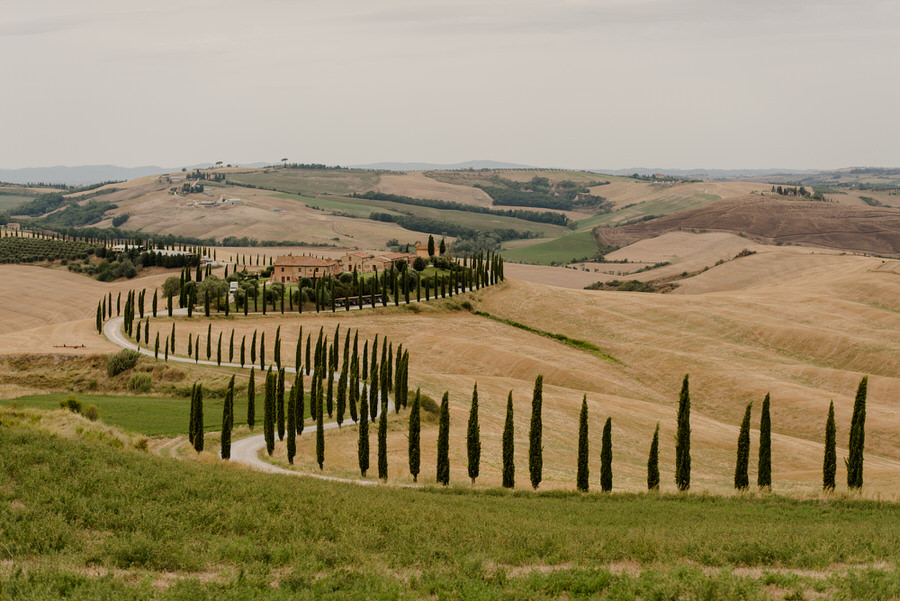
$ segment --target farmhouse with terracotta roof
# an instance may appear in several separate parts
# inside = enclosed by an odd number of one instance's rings
[[[339,262],[307,255],[297,256],[278,256],[273,264],[273,268],[270,281],[282,283],[298,283],[301,278],[317,278],[326,275],[336,276],[341,271]]]

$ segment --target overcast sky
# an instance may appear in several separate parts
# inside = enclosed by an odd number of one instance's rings
[[[895,0],[553,0],[455,0],[451,2],[420,0],[149,0],[0,0],[0,167],[98,164],[175,166],[217,160],[232,163],[281,160],[348,165],[381,161],[455,162],[484,159],[569,168],[833,168],[847,166],[900,166],[900,3]]]

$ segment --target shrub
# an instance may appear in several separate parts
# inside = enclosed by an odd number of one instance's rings
[[[113,377],[131,368],[136,364],[139,357],[139,352],[129,349],[123,349],[123,350],[107,357],[107,363],[106,367],[108,376]]]
[[[148,373],[134,373],[129,379],[127,383],[127,389],[134,392],[141,392],[139,393],[147,392],[151,389],[152,383],[152,376]]]
[[[91,421],[95,421],[99,419],[100,412],[97,406],[93,404],[87,406],[83,412],[84,417],[85,417]]]
[[[75,413],[81,413],[82,407],[81,403],[76,398],[74,395],[69,395],[68,397],[59,401],[60,407],[67,409]]]

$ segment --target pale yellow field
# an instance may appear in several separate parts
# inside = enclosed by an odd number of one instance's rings
[[[451,397],[451,479],[465,482],[465,426],[473,384],[479,383],[483,453],[481,486],[499,483],[500,437],[508,391],[515,400],[518,483],[527,484],[527,434],[533,381],[537,374],[544,374],[544,488],[573,488],[577,418],[582,395],[587,394],[591,414],[592,474],[599,474],[599,435],[604,420],[613,417],[614,486],[619,490],[640,490],[644,485],[647,448],[657,421],[661,426],[661,461],[664,488],[672,489],[675,408],[683,374],[691,374],[693,480],[695,489],[728,492],[731,482],[738,425],[746,402],[754,402],[752,425],[757,427],[762,396],[772,393],[774,483],[777,491],[815,495],[820,483],[824,423],[829,400],[835,400],[840,448],[846,446],[853,396],[861,375],[870,375],[866,449],[866,495],[896,499],[900,494],[900,338],[900,261],[762,246],[755,255],[727,262],[687,281],[675,293],[666,295],[572,290],[515,280],[467,296],[478,309],[540,329],[589,341],[617,359],[611,361],[484,317],[426,306],[417,314],[405,308],[346,313],[212,319],[214,339],[224,331],[225,350],[232,327],[238,338],[255,330],[267,332],[267,358],[271,358],[276,326],[282,325],[283,362],[292,365],[298,327],[330,335],[338,323],[370,340],[377,333],[410,350],[410,382],[437,400],[446,389]],[[36,333],[55,332],[84,342],[92,353],[109,346],[92,329],[97,298],[108,290],[148,286],[149,280],[103,285],[79,276],[37,268],[6,266],[4,279],[26,287],[29,308],[19,312],[8,290],[0,320],[4,341],[0,352],[47,351],[35,341]],[[650,260],[663,251],[711,257],[737,242],[717,234],[695,238],[659,240],[656,247],[634,248],[634,256]],[[349,476],[355,472],[356,428],[327,434],[326,473]],[[389,434],[391,481],[407,482],[403,412]],[[201,351],[205,353],[206,319],[177,319],[178,354],[184,354],[188,332],[201,335]],[[423,434],[422,481],[434,480],[435,424],[428,424]],[[298,466],[312,469],[309,423],[301,440]],[[172,324],[164,317],[150,327],[167,335]],[[752,433],[751,480],[755,481],[756,430]],[[839,458],[838,480],[846,478]],[[374,461],[375,429],[371,431]]]
[[[466,204],[489,207],[492,205],[492,199],[483,191],[477,188],[441,182],[428,177],[422,172],[410,172],[403,174],[381,174],[377,188],[377,192],[407,196],[411,197],[458,202]]]

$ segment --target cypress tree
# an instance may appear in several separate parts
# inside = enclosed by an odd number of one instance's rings
[[[345,352],[343,357],[342,366],[338,382],[338,386],[336,404],[336,419],[339,429],[343,423],[346,408],[346,404],[349,361],[349,354],[345,345]],[[349,331],[346,333],[349,335]]]
[[[324,453],[325,449],[324,445],[323,412],[323,406],[321,399],[323,392],[321,378],[319,378],[317,389],[317,398],[319,399],[316,406],[317,410],[316,446],[316,452],[317,462],[321,470],[323,468],[324,460]]]
[[[296,397],[297,391],[296,387],[292,387],[289,393],[288,399],[286,433],[287,439],[286,446],[287,456],[289,464],[293,464],[293,459],[296,453],[296,425],[297,419],[296,410],[297,406]]]
[[[847,479],[848,489],[857,490],[863,487],[863,458],[865,435],[866,401],[867,393],[867,376],[863,376],[859,384],[855,399],[851,423],[849,442],[849,456],[845,461],[847,469]]]
[[[743,420],[741,424],[737,446],[737,455],[734,479],[734,487],[738,490],[746,490],[749,486],[749,477],[748,473],[750,449],[750,423],[752,403],[749,403],[746,408]]]
[[[157,317],[158,301],[158,291],[154,289],[154,294],[152,300],[152,314],[155,319]]]
[[[601,471],[600,478],[601,490],[604,492],[610,492],[612,489],[612,459],[611,436],[611,418],[607,418],[602,432],[601,449]]]
[[[260,335],[259,357],[260,361],[260,366],[261,370],[265,370],[265,332],[263,331]]]
[[[305,404],[304,381],[302,373],[298,371],[296,374],[293,388],[297,391],[295,396],[296,408],[296,416],[295,425],[296,435],[301,436],[304,429],[305,411]]]
[[[447,391],[443,396],[440,408],[439,429],[437,444],[437,482],[445,486],[449,484],[449,396]]]
[[[250,352],[250,361],[251,365],[255,365],[256,361],[257,332],[255,329],[251,339]]]
[[[420,469],[420,391],[417,389],[409,417],[408,456],[409,469],[415,483]]]
[[[348,400],[350,415],[354,423],[358,422],[357,406],[357,402],[359,395],[358,357],[354,354],[351,360],[349,381],[348,386]]]
[[[285,372],[284,368],[278,369],[276,400],[276,412],[278,439],[283,441],[285,433]]]
[[[265,389],[264,416],[264,434],[267,453],[271,456],[274,450],[275,395],[275,380],[271,368],[266,372]]]
[[[169,347],[169,340],[167,336],[165,343],[164,356],[165,363],[166,362],[168,361]]]
[[[369,449],[368,426],[368,404],[365,402],[360,402],[360,417],[358,427],[358,460],[361,476],[364,478],[369,467]],[[366,386],[364,382],[362,390],[362,398],[365,399],[366,393]]]
[[[159,349],[159,345],[160,341],[159,336],[159,332],[157,331],[156,333],[154,351],[154,358],[158,360]]]
[[[588,409],[586,401],[586,395],[584,395],[580,414],[579,425],[578,450],[576,486],[577,490],[583,492],[587,492],[589,488],[589,450],[588,427]]]
[[[217,347],[217,365],[221,365],[222,349],[222,332],[220,331],[218,336]]]
[[[274,360],[276,364],[276,369],[281,369],[281,347],[280,330],[280,326],[277,327],[274,348]]]
[[[378,386],[379,380],[377,370],[373,367],[370,372],[371,378],[369,394],[369,408],[370,416],[373,422],[375,421],[378,412],[377,408],[378,398]]]
[[[172,317],[173,313],[173,292],[170,290],[167,296],[167,312],[169,317]]]
[[[329,369],[328,374],[328,380],[326,396],[326,404],[327,412],[330,419],[333,415],[334,403],[333,389],[334,381],[334,369]]]
[[[651,444],[648,459],[647,484],[649,491],[658,491],[660,486],[660,478],[658,458],[659,440],[659,423],[657,423]]]
[[[677,488],[681,491],[689,490],[690,486],[690,410],[689,377],[685,374],[679,400],[676,436],[676,468],[675,479]]]
[[[299,373],[300,372],[302,356],[302,342],[303,338],[302,333],[302,326],[300,326],[295,352],[295,372]]]
[[[478,418],[478,403],[477,382],[474,387],[467,429],[467,446],[468,474],[473,485],[479,474],[481,449],[480,436],[480,430]]]
[[[195,341],[194,355],[195,363],[199,361],[199,338],[200,340],[199,334]]]
[[[378,477],[383,480],[387,480],[388,472],[386,442],[387,423],[386,421],[387,411],[383,409],[379,417],[378,438]]]
[[[764,489],[771,489],[771,430],[770,407],[770,396],[768,392],[764,399],[762,407],[762,413],[760,423],[759,451],[758,472],[757,483],[759,488]]]
[[[196,386],[196,427],[193,446],[198,453],[203,451],[204,445],[203,411],[202,386],[198,383]]]
[[[385,355],[382,355],[382,360],[380,370],[380,388],[381,410],[382,414],[387,411],[388,403],[388,395],[390,391],[390,386],[388,380],[389,365],[390,364]]]
[[[308,335],[306,340],[305,355],[305,362],[306,376],[310,375],[311,369],[311,348],[310,350],[311,342],[311,335]]]
[[[233,406],[234,384],[235,377],[232,375],[226,392],[223,409],[223,420],[221,438],[221,455],[222,459],[230,459],[231,433],[234,418],[233,411]]]
[[[241,340],[240,353],[240,366],[243,368],[245,364],[245,347],[246,337],[247,336],[243,335]]]
[[[368,341],[366,340],[364,344],[362,359],[362,370],[361,379],[364,381],[368,380]]]
[[[514,488],[515,484],[514,449],[514,429],[512,392],[510,391],[508,397],[505,422],[502,437],[502,485],[506,488]]]
[[[542,385],[543,379],[542,375],[538,375],[535,381],[532,404],[532,410],[529,441],[529,464],[530,480],[534,489],[537,489],[542,479]]]
[[[193,383],[191,392],[190,411],[188,434],[188,438],[191,445],[195,448],[195,441],[197,434],[197,405],[196,390],[197,384]]]
[[[834,410],[834,404],[831,400],[826,424],[825,435],[825,446],[823,468],[823,490],[829,492],[835,490],[836,477],[836,430]]]
[[[252,365],[249,379],[247,392],[248,404],[247,423],[251,431],[255,425],[255,383],[254,368]]]
[[[173,321],[172,325],[170,337],[171,351],[174,355],[175,351],[175,324]]]

